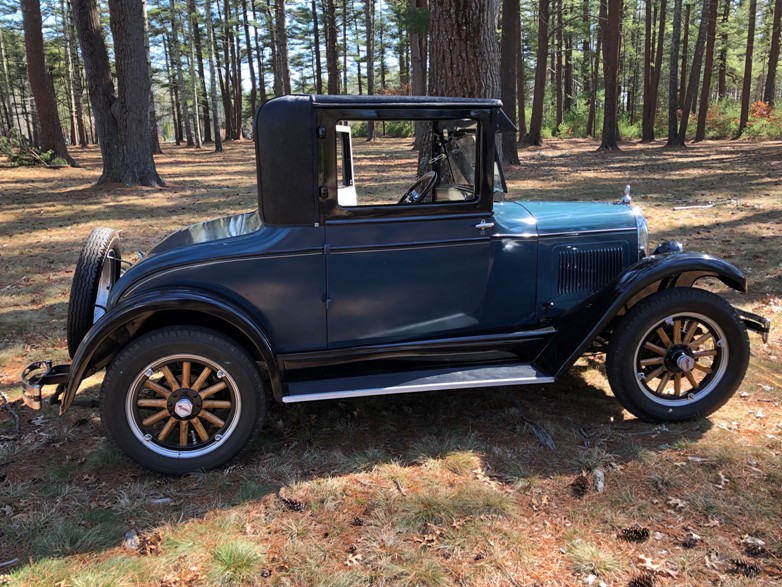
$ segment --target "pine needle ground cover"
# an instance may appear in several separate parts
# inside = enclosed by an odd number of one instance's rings
[[[97,411],[74,409],[61,419],[51,407],[37,414],[22,408],[17,380],[22,367],[35,358],[66,359],[65,320],[71,275],[81,245],[93,226],[109,226],[121,230],[125,258],[150,247],[165,234],[196,221],[251,209],[256,203],[254,159],[251,142],[231,143],[222,155],[168,146],[157,161],[166,189],[91,186],[100,171],[97,150],[74,150],[81,169],[0,168],[0,386],[21,418],[21,434],[13,439],[14,421],[9,411],[0,410],[0,564],[19,559],[1,570],[0,582],[23,585],[583,585],[587,581],[617,585],[777,584],[782,576],[782,367],[782,142],[710,142],[682,150],[625,143],[619,153],[597,154],[595,142],[546,140],[545,147],[521,152],[522,165],[507,172],[513,199],[619,200],[627,183],[650,223],[652,243],[677,238],[691,249],[730,259],[748,274],[750,294],[725,293],[732,302],[775,321],[768,346],[752,336],[753,357],[748,375],[735,397],[709,420],[664,426],[642,424],[622,411],[607,389],[602,358],[583,358],[557,386],[384,397],[273,408],[262,439],[246,457],[225,469],[178,478],[158,476],[131,464],[104,441]],[[413,158],[409,139],[380,139],[355,154],[378,166],[398,166],[401,175]],[[546,428],[557,445],[553,451],[540,445],[521,416]],[[96,396],[99,375],[85,383],[86,395]]]

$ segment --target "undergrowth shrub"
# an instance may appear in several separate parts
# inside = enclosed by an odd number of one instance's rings
[[[62,166],[67,165],[66,161],[59,157],[52,151],[43,152],[29,144],[27,140],[21,137],[16,133],[12,133],[8,135],[0,135],[0,151],[9,161],[14,166],[36,166],[40,165],[50,167]]]

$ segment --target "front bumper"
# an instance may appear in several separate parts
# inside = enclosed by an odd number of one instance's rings
[[[769,319],[761,316],[738,308],[734,308],[743,322],[747,329],[760,333],[764,344],[768,342],[771,323]]]
[[[42,409],[42,388],[46,385],[58,385],[57,390],[54,395],[52,403],[58,403],[60,393],[64,390],[64,385],[67,381],[71,365],[67,364],[54,365],[51,360],[37,361],[30,364],[24,369],[21,375],[22,385],[22,395],[24,403],[31,409],[38,410]]]

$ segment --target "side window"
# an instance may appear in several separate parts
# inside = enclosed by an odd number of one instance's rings
[[[374,141],[366,140],[371,122],[366,120],[343,121],[336,128],[338,206],[345,208],[390,205],[410,206],[473,201],[477,198],[476,191],[477,142],[479,138],[479,125],[474,119],[425,121],[374,120]],[[418,175],[418,149],[413,148],[416,125],[421,125],[423,138],[430,150],[425,173]]]

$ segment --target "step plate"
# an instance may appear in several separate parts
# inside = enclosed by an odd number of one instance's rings
[[[350,377],[291,383],[289,387],[289,394],[283,397],[283,403],[289,403],[381,395],[419,392],[441,390],[479,388],[500,386],[550,383],[554,381],[553,377],[547,376],[529,364],[502,365],[469,367],[456,371],[451,368],[431,369],[400,373],[387,373],[357,377]]]

